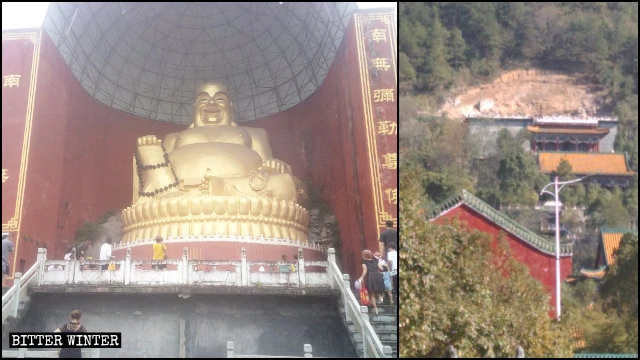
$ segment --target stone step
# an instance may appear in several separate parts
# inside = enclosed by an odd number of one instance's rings
[[[379,313],[378,315],[372,314],[369,315],[369,319],[370,323],[384,323],[397,324],[397,315],[395,314],[389,314]]]
[[[397,320],[398,316],[396,312],[384,312],[383,309],[379,309],[377,316],[371,308],[368,317],[369,315],[369,322],[373,324],[374,323],[378,322],[382,323],[397,324]],[[341,307],[340,313],[344,321],[345,318],[345,312]]]
[[[364,350],[362,349],[358,350],[356,352],[359,358],[363,358],[364,356]],[[398,358],[398,355],[397,350],[393,350],[392,348],[392,358]]]
[[[395,324],[377,323],[373,323],[371,324],[375,332],[377,333],[381,331],[396,331],[397,333],[397,325]]]
[[[381,340],[382,345],[385,346],[385,345],[389,346],[393,349],[396,349],[397,351],[397,340]]]
[[[377,332],[377,334],[382,343],[385,344],[385,341],[390,341],[397,345],[397,340],[398,340],[397,336],[397,332],[393,331],[395,332]]]

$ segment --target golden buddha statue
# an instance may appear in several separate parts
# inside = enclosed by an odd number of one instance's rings
[[[157,234],[164,236],[234,235],[307,241],[308,213],[297,202],[296,182],[289,165],[273,157],[265,129],[238,126],[233,120],[232,105],[225,86],[215,83],[204,83],[198,90],[194,104],[194,121],[187,129],[167,135],[163,141],[151,135],[139,137],[134,157],[133,205],[123,211],[124,231],[123,241],[151,238]]]

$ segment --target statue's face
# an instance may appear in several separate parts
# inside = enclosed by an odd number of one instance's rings
[[[208,83],[201,86],[195,101],[195,117],[194,126],[221,125],[231,125],[233,121],[232,116],[232,104],[227,95],[226,88],[222,85],[214,83]]]

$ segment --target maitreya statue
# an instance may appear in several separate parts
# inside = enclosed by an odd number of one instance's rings
[[[267,134],[264,129],[239,126],[234,122],[232,104],[225,86],[217,83],[207,82],[199,87],[194,104],[194,121],[187,129],[167,135],[163,141],[151,135],[138,138],[134,159],[133,206],[123,210],[124,233],[123,242],[151,238],[158,234],[164,236],[236,235],[257,238],[278,238],[307,242],[308,213],[297,202],[298,187],[289,165],[273,157]]]

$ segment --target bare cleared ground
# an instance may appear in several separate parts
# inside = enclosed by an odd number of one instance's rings
[[[505,72],[493,82],[461,90],[454,94],[438,111],[437,116],[446,111],[450,118],[463,117],[488,116],[515,116],[570,115],[580,117],[599,115],[606,91],[596,90],[594,86],[579,81],[580,76],[563,74],[531,69],[529,70],[516,70]],[[482,106],[479,105],[482,100]]]

